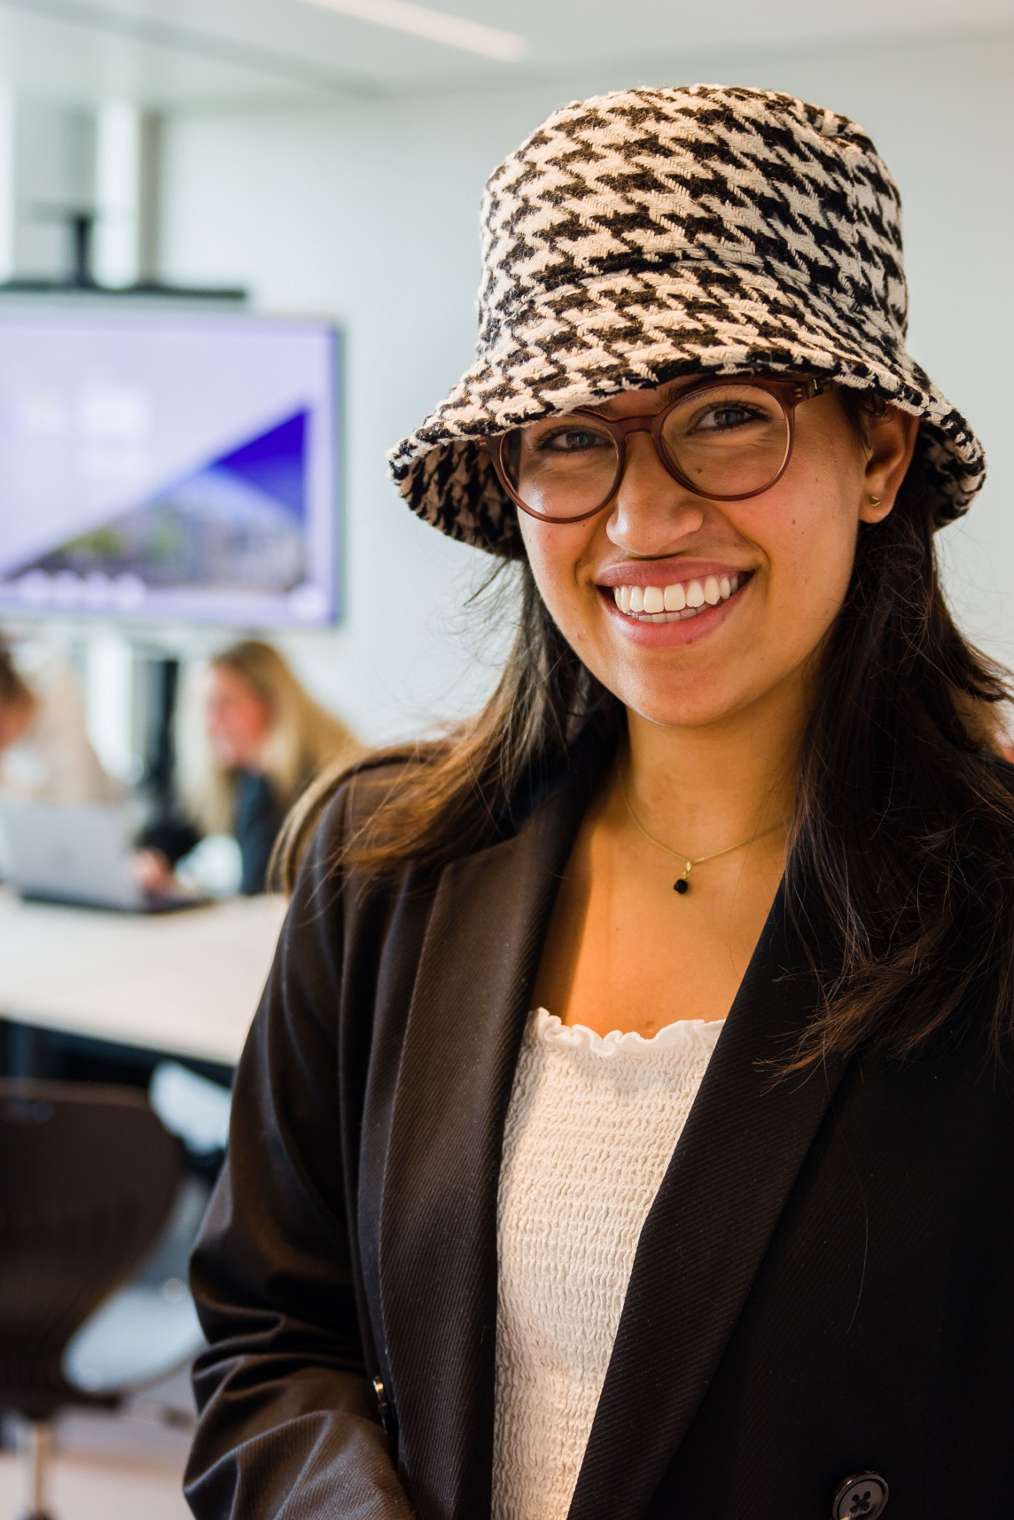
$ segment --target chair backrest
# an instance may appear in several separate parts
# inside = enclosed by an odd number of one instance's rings
[[[68,1387],[60,1371],[61,1353],[74,1332],[104,1298],[129,1276],[154,1244],[173,1203],[182,1172],[182,1151],[140,1094],[130,1089],[0,1078],[0,1406],[34,1419],[46,1418],[79,1392]]]

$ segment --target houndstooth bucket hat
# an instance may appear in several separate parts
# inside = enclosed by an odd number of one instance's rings
[[[923,419],[917,442],[936,528],[961,516],[984,481],[984,453],[973,432],[906,350],[907,305],[898,190],[866,133],[848,118],[776,91],[700,84],[687,87],[616,92],[561,107],[492,173],[482,206],[483,262],[476,360],[441,405],[388,455],[392,476],[413,511],[449,535],[507,557],[522,552],[515,511],[478,439],[630,389],[653,387],[687,373],[743,371],[822,375],[882,398]]]

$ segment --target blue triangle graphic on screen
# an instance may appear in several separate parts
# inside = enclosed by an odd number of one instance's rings
[[[307,548],[304,537],[307,512],[307,448],[309,440],[309,411],[302,408],[266,430],[212,458],[197,469],[162,486],[133,505],[96,524],[74,539],[62,541],[22,568],[54,574],[65,571],[78,575],[132,576],[151,589],[183,587],[278,594],[297,588],[307,578]]]
[[[271,430],[255,437],[229,453],[221,456],[209,467],[236,475],[267,496],[282,504],[295,516],[303,521],[306,511],[306,452],[308,412],[301,409]]]

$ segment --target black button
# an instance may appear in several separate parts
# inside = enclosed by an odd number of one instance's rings
[[[879,1474],[868,1472],[846,1478],[836,1491],[831,1512],[833,1520],[851,1520],[855,1517],[865,1520],[875,1520],[883,1514],[887,1506],[889,1491],[886,1481]]]

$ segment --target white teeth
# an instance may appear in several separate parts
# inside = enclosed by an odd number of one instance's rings
[[[703,580],[693,580],[687,583],[675,583],[665,586],[618,586],[613,589],[614,602],[621,612],[636,619],[659,622],[694,615],[700,610],[715,605],[735,594],[746,578],[745,573],[732,575],[708,576]]]

